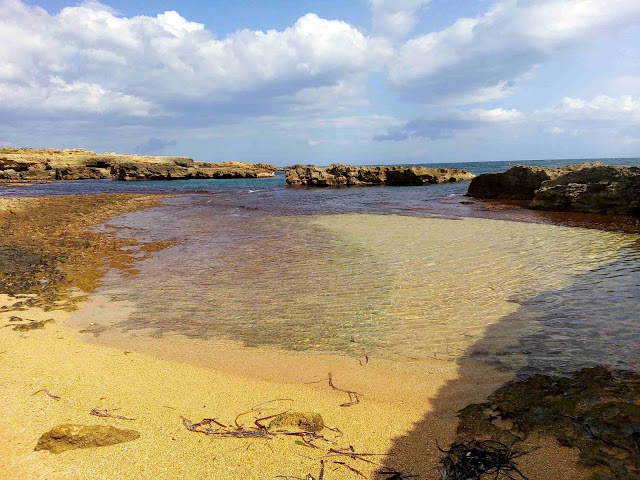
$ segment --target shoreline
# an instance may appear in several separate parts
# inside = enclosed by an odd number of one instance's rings
[[[265,479],[281,475],[301,478],[311,472],[315,479],[328,448],[349,448],[382,454],[394,450],[394,457],[382,456],[385,466],[396,465],[405,473],[433,479],[441,457],[434,440],[446,445],[454,439],[458,422],[457,410],[468,403],[483,400],[498,386],[514,376],[477,363],[475,382],[467,383],[474,361],[463,366],[467,376],[460,385],[460,362],[423,362],[413,371],[394,371],[394,362],[374,358],[362,367],[356,358],[245,347],[230,342],[223,344],[183,337],[155,338],[142,335],[135,351],[130,351],[131,343],[106,332],[101,339],[79,331],[71,312],[38,304],[33,295],[20,295],[16,298],[0,297],[0,321],[7,326],[10,315],[36,320],[56,319],[42,329],[19,333],[10,328],[0,329],[0,373],[5,380],[0,389],[5,414],[0,422],[0,442],[8,453],[0,461],[0,471],[10,478],[84,479],[93,478],[232,478]],[[293,399],[261,413],[267,416],[286,409],[319,412],[329,426],[338,428],[344,435],[324,432],[332,444],[319,444],[319,451],[297,443],[294,438],[254,439],[213,439],[187,430],[180,419],[180,414],[195,422],[212,417],[231,425],[237,415],[260,403],[282,398]],[[32,451],[39,436],[62,422],[136,429],[141,435],[139,440],[103,448],[74,450],[57,455]],[[587,478],[585,471],[576,466],[577,451],[558,446],[554,439],[541,438],[536,440],[542,447],[538,453],[523,458],[520,464],[524,472],[538,479],[565,478]],[[331,389],[323,379],[331,371],[337,386],[363,393],[359,404],[341,408],[346,394]],[[136,420],[91,417],[92,408],[119,409],[118,413]],[[0,210],[10,208],[19,214],[30,208],[31,200],[0,201]],[[328,480],[353,479],[354,472],[335,463]],[[401,445],[403,440],[417,427],[426,443]],[[370,479],[379,467],[357,462],[351,464]],[[120,258],[116,266],[136,274],[129,258]],[[95,310],[95,317],[107,316],[110,305],[108,301]],[[96,299],[95,294],[77,292],[78,302]],[[92,233],[91,242],[104,238],[104,233]],[[36,392],[45,388],[61,400]],[[18,312],[11,309],[16,299],[23,303]],[[113,247],[132,247],[128,241]],[[414,378],[418,371],[424,378]]]

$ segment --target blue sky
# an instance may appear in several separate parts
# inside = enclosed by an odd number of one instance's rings
[[[297,163],[329,164],[333,162],[363,164],[408,163],[640,156],[640,2],[633,0],[412,0],[176,2],[172,1],[90,2],[0,0],[0,146],[81,147],[102,151],[187,155],[203,161],[235,160],[286,165]]]

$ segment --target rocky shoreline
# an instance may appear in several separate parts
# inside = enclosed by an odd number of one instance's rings
[[[615,215],[640,216],[640,167],[611,166],[600,162],[573,165],[557,168],[517,165],[503,173],[489,173],[480,175],[472,180],[466,196],[488,199],[530,200],[528,208],[541,210]]]
[[[407,186],[447,183],[474,179],[475,175],[468,171],[459,169],[421,167],[407,166],[372,166],[374,167],[333,164],[328,167],[317,167],[313,165],[296,165],[286,168],[286,184],[297,186],[329,187],[379,185]]]
[[[150,156],[109,153],[99,154],[92,151],[81,149],[58,150],[54,149],[0,149],[0,183],[19,185],[57,180],[112,179],[125,181],[140,180],[175,180],[229,178],[261,178],[274,176],[275,168],[268,164],[256,164],[240,162],[223,162],[219,163],[197,162],[188,157]]]

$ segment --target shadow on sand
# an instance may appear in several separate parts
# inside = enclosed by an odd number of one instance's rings
[[[538,373],[550,375],[568,374],[587,366],[602,365],[613,368],[640,371],[640,351],[637,347],[640,339],[640,319],[637,314],[640,310],[640,240],[633,247],[621,251],[618,259],[576,276],[573,283],[564,289],[544,292],[535,297],[520,301],[518,310],[489,327],[482,337],[458,359],[459,378],[445,384],[431,404],[431,408],[407,435],[395,439],[385,466],[389,469],[416,475],[419,480],[439,479],[440,455],[436,448],[436,439],[444,449],[455,439],[455,413],[470,403],[482,402],[505,381]]]

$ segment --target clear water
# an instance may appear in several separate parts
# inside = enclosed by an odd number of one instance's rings
[[[357,356],[362,354],[412,362],[440,360],[453,362],[467,355],[509,370],[567,371],[587,365],[600,364],[640,370],[640,249],[637,235],[543,224],[450,216],[447,199],[465,194],[468,183],[415,187],[382,187],[339,189],[288,188],[281,173],[272,179],[153,182],[78,181],[39,185],[13,192],[32,195],[79,194],[103,192],[159,192],[175,194],[162,207],[123,215],[103,226],[104,230],[141,239],[177,239],[177,244],[140,263],[138,275],[125,278],[109,275],[99,293],[134,306],[132,313],[115,327],[126,332],[146,331],[242,342],[246,345],[318,351]],[[506,162],[442,165],[468,169],[476,173],[506,170]],[[555,167],[572,162],[566,160],[529,163]],[[623,159],[606,163],[639,164],[638,160]]]

